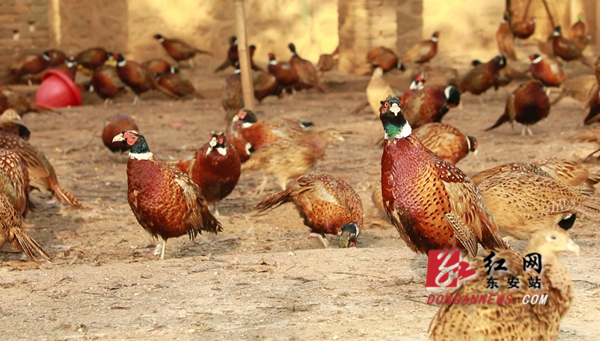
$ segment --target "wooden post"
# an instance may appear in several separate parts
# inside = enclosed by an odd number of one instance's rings
[[[238,44],[237,46],[241,72],[241,76],[244,104],[245,108],[252,110],[255,110],[254,101],[254,93],[251,72],[251,68],[247,42],[246,31],[244,8],[243,0],[234,0],[236,16],[236,20]]]

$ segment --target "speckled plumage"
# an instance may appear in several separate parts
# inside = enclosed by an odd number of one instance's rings
[[[15,246],[20,249],[30,258],[36,260],[42,260],[40,259],[50,260],[51,258],[35,240],[25,233],[22,226],[22,216],[16,210],[4,193],[0,193],[0,247],[7,241],[11,242]]]
[[[446,294],[466,296],[477,295],[504,295],[504,302],[510,294],[512,304],[473,305],[449,304],[441,306],[430,325],[429,334],[433,341],[477,341],[481,340],[492,341],[553,341],[557,339],[561,320],[567,314],[573,299],[573,287],[567,271],[557,258],[557,253],[563,251],[572,251],[578,254],[579,248],[564,231],[549,230],[534,234],[523,254],[510,251],[496,251],[496,259],[503,258],[508,271],[494,273],[494,277],[498,279],[499,289],[487,289],[487,277],[485,273],[483,255],[471,261],[471,268],[477,270],[478,276],[471,280],[463,281],[459,288]],[[541,275],[532,269],[523,270],[523,256],[532,252],[540,253],[542,258],[542,271]],[[525,295],[548,295],[546,304],[522,304]],[[528,282],[530,277],[541,277],[542,289],[529,288]],[[513,276],[518,278],[520,290],[508,289],[508,279]]]
[[[294,178],[304,175],[311,171],[318,161],[324,157],[326,148],[330,142],[339,141],[343,141],[343,137],[335,129],[330,129],[323,131],[292,139],[283,138],[269,144],[252,154],[252,156],[242,167],[242,171],[251,170],[262,170],[277,177],[279,186],[284,189],[288,180]]]
[[[17,154],[9,150],[4,149],[0,149],[0,192],[4,193],[18,213],[25,217],[28,212],[28,201],[30,188],[29,187],[29,176],[25,164]]]
[[[259,120],[251,110],[245,109],[238,111],[232,122],[235,130],[239,132],[244,139],[251,144],[254,151],[260,150],[266,145],[284,138],[290,139],[305,136],[305,133],[310,130],[311,123],[291,119]]]
[[[472,137],[465,135],[456,128],[447,124],[433,122],[435,123],[428,123],[414,130],[414,133],[426,148],[432,151],[438,156],[451,164],[455,164],[467,155],[470,151],[475,152],[477,149],[477,141]]]
[[[454,246],[473,255],[477,254],[478,242],[488,249],[508,248],[507,244],[500,238],[497,227],[492,216],[483,204],[479,191],[468,177],[457,168],[443,160],[426,148],[411,131],[410,127],[402,115],[397,97],[389,97],[382,105],[380,110],[386,136],[381,164],[382,196],[387,215],[396,227],[401,237],[414,252],[426,253],[430,250],[437,250]]]
[[[482,181],[479,186],[484,203],[494,218],[500,230],[517,238],[526,239],[530,237],[532,233],[541,229],[552,228],[557,228],[569,229],[574,223],[577,214],[584,214],[596,219],[600,219],[600,200],[595,198],[583,195],[574,187],[567,185],[548,176],[519,172],[509,172],[496,174]]]
[[[82,207],[81,203],[70,193],[60,185],[53,167],[42,152],[36,149],[26,141],[13,134],[0,131],[0,148],[7,149],[17,153],[26,164],[30,179],[30,183],[32,187],[41,188],[49,190],[54,194],[59,201],[69,204],[75,207]]]
[[[323,172],[316,172],[307,174],[290,183],[286,189],[265,199],[254,207],[262,212],[289,202],[293,202],[304,220],[304,224],[313,231],[322,235],[327,234],[337,235],[346,223],[356,223],[360,229],[363,223],[363,209],[361,199],[351,186],[343,180]]]

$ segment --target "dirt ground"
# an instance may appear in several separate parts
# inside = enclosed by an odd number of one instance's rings
[[[48,193],[35,193],[33,200],[39,206],[27,219],[30,234],[53,256],[52,263],[25,262],[13,248],[4,246],[0,266],[0,335],[3,340],[131,339],[276,340],[427,340],[426,329],[437,308],[425,304],[429,292],[425,289],[426,257],[411,252],[391,225],[379,216],[371,201],[372,185],[379,176],[381,150],[373,144],[382,136],[381,123],[366,109],[358,115],[347,114],[363,99],[368,77],[350,78],[328,74],[333,94],[303,93],[281,99],[269,98],[257,108],[260,118],[290,117],[312,120],[319,127],[353,132],[344,143],[331,145],[317,169],[335,174],[350,183],[362,197],[365,213],[365,225],[356,249],[338,249],[336,241],[326,250],[310,234],[290,204],[258,217],[251,210],[251,206],[278,189],[272,182],[261,198],[253,193],[263,176],[256,172],[243,174],[235,191],[219,205],[224,232],[218,235],[203,235],[193,242],[184,237],[170,241],[164,262],[154,257],[155,244],[136,221],[126,200],[126,164],[105,149],[99,135],[106,117],[117,113],[133,115],[156,156],[161,159],[184,159],[205,142],[211,130],[225,128],[219,97],[223,74],[194,80],[208,99],[171,102],[156,94],[143,95],[141,107],[132,107],[130,94],[117,100],[117,104],[105,109],[94,94],[84,94],[85,106],[62,110],[62,115],[27,114],[23,119],[32,132],[31,143],[44,152],[55,167],[60,183],[88,206],[80,211],[57,205]],[[596,144],[569,142],[568,137],[584,129],[582,105],[568,99],[553,108],[549,118],[533,127],[534,137],[521,137],[507,125],[490,132],[483,132],[503,112],[506,91],[486,93],[483,106],[476,97],[464,95],[462,108],[453,109],[443,120],[478,138],[480,151],[458,163],[468,175],[504,162],[532,161],[552,155],[577,160],[595,149]],[[580,257],[565,254],[562,258],[574,280],[575,302],[561,326],[560,340],[597,340],[600,333],[600,274],[596,271],[600,260],[600,223],[580,219],[572,230],[572,236],[582,249]],[[399,84],[409,84],[406,75],[391,75]],[[208,65],[193,72],[207,75]],[[600,163],[591,162],[588,166],[600,171]],[[516,242],[514,247],[522,248],[524,243]],[[17,88],[31,94],[31,89]]]

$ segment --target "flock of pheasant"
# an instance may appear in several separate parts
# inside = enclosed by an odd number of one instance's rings
[[[450,110],[460,105],[461,94],[478,95],[510,83],[516,70],[509,71],[508,60],[517,59],[513,44],[515,37],[525,39],[533,33],[535,22],[511,23],[511,12],[507,12],[496,36],[501,54],[486,62],[473,61],[473,67],[462,77],[454,70],[423,65],[436,56],[440,31],[411,48],[400,60],[392,50],[379,46],[367,52],[367,61],[375,67],[366,92],[367,101],[355,109],[356,113],[368,105],[383,125],[381,177],[373,194],[373,202],[397,229],[402,239],[416,254],[455,247],[471,258],[474,270],[485,271],[479,245],[510,261],[508,274],[526,283],[529,273],[518,265],[522,256],[509,245],[510,238],[529,240],[525,253],[536,252],[543,256],[545,271],[541,292],[550,294],[546,306],[442,306],[430,325],[430,335],[434,340],[475,339],[481,335],[498,340],[508,339],[508,335],[518,335],[518,339],[556,340],[561,319],[567,312],[574,295],[568,275],[555,254],[562,251],[580,251],[567,232],[579,217],[600,220],[600,199],[593,197],[600,175],[575,162],[551,157],[530,163],[503,164],[470,177],[454,165],[471,152],[477,153],[478,140],[441,121]],[[283,118],[266,121],[244,107],[236,37],[231,37],[226,59],[214,72],[233,66],[237,71],[225,79],[222,90],[222,103],[228,123],[224,131],[213,131],[191,159],[172,162],[159,161],[150,150],[150,143],[130,116],[116,115],[107,119],[101,136],[105,146],[115,153],[127,152],[128,202],[137,220],[148,233],[163,240],[161,259],[165,256],[167,239],[188,235],[192,240],[201,232],[222,232],[217,204],[233,192],[243,171],[262,171],[266,176],[256,192],[263,193],[271,175],[282,189],[259,202],[253,209],[266,212],[286,203],[294,204],[312,235],[328,248],[330,235],[338,235],[340,248],[358,247],[363,226],[363,205],[356,191],[346,182],[331,174],[313,171],[330,143],[344,141],[345,133],[334,129],[317,129],[313,123]],[[0,245],[9,240],[31,258],[50,260],[50,255],[23,230],[23,221],[33,204],[28,195],[33,188],[50,190],[61,202],[82,208],[82,204],[59,184],[53,168],[43,153],[27,142],[30,133],[18,120],[29,111],[49,111],[4,88],[0,93],[0,182],[1,225]],[[97,47],[52,64],[62,53],[53,49],[24,59],[6,74],[12,82],[38,80],[39,74],[50,67],[63,68],[73,76],[78,64],[89,71],[91,79],[85,86],[110,102],[127,86],[136,94],[134,104],[140,104],[139,95],[154,88],[174,98],[198,93],[173,64],[155,59],[140,64]],[[596,70],[586,99],[590,112],[584,123],[594,123],[600,115],[600,58],[593,65],[583,55],[588,32],[578,23],[570,30],[581,34],[569,41],[558,26],[549,40],[553,54],[529,56],[531,78],[509,95],[504,114],[488,130],[507,122],[524,124],[523,133],[533,134],[529,127],[549,115],[551,106],[565,96],[574,96],[575,91],[561,88],[559,97],[551,104],[546,87],[558,87],[569,80],[556,59],[580,61]],[[326,94],[330,91],[319,81],[319,73],[333,68],[338,51],[321,57],[317,66],[299,56],[294,44],[289,44],[291,60],[282,63],[270,52],[267,72],[252,63],[255,98],[259,99],[312,88]],[[177,63],[191,59],[201,51],[175,39],[169,39],[158,34],[154,36]],[[387,71],[404,72],[411,63],[419,65],[409,89],[401,93],[384,81]],[[466,294],[486,293],[484,278],[464,283],[455,293]],[[573,83],[574,88],[587,84],[587,80]],[[501,285],[497,292],[507,292],[507,285]],[[251,57],[257,48],[250,46]]]

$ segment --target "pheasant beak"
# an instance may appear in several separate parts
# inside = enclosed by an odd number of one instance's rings
[[[395,116],[398,116],[398,113],[401,112],[401,109],[397,103],[392,103],[392,105],[390,109],[390,111],[394,113]]]
[[[579,257],[580,247],[571,239],[569,239],[567,245],[568,250],[573,252],[575,253],[577,257]]]
[[[477,155],[479,150],[477,148],[473,153],[474,157],[475,156]]]
[[[121,142],[125,141],[125,139],[122,133],[119,133],[119,134],[115,136],[112,140],[112,142]]]

